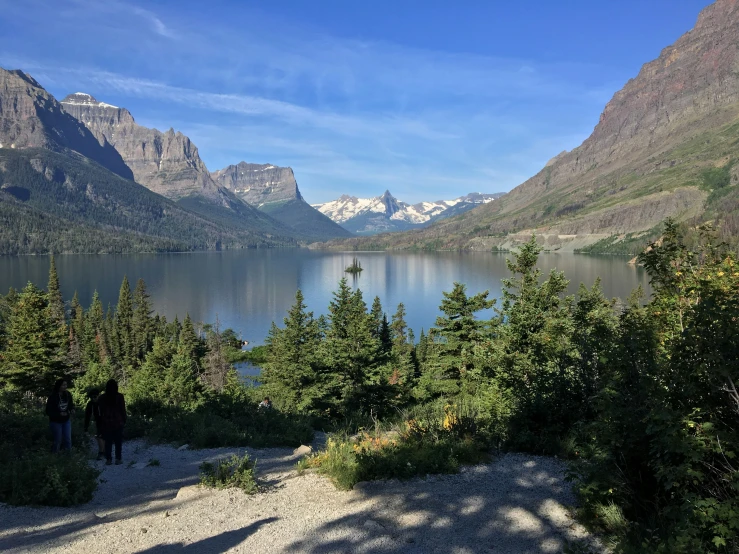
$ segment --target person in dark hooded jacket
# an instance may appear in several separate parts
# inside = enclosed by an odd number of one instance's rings
[[[104,394],[100,396],[98,403],[103,430],[103,434],[105,445],[106,465],[112,465],[113,446],[115,446],[116,461],[116,465],[122,464],[122,438],[123,428],[126,422],[127,418],[124,396],[118,392],[118,384],[114,379],[110,379],[106,384],[106,389]]]
[[[46,413],[50,421],[50,427],[53,439],[52,452],[57,452],[60,450],[67,450],[71,448],[71,423],[70,416],[74,409],[74,405],[72,396],[67,389],[67,381],[64,379],[58,379],[55,384],[52,394],[48,397],[46,405]]]

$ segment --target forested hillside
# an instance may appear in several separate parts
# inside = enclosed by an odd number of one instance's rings
[[[210,220],[164,198],[133,182],[119,177],[85,158],[65,155],[42,149],[9,150],[4,148],[0,152],[0,212],[3,224],[0,230],[0,254],[15,254],[62,252],[83,252],[92,253],[146,251],[171,251],[259,247],[296,244],[291,239],[271,237],[256,231],[244,230],[243,226]]]

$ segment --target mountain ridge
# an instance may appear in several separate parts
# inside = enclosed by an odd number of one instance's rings
[[[443,248],[484,250],[514,247],[536,232],[549,249],[579,250],[641,238],[632,248],[638,251],[648,239],[657,237],[659,224],[669,216],[693,226],[711,220],[725,236],[736,226],[734,206],[739,202],[736,168],[730,164],[739,155],[735,147],[739,138],[739,51],[734,38],[739,35],[739,1],[720,0],[702,10],[694,27],[661,52],[656,59],[646,63],[606,105],[592,133],[579,147],[554,157],[544,168],[499,200],[403,236],[387,236],[341,244],[333,243],[328,247],[361,248]],[[718,188],[704,174],[713,170],[726,173],[728,179]]]
[[[442,200],[412,204],[400,201],[387,190],[382,195],[370,198],[361,198],[344,194],[334,201],[312,205],[317,209],[352,232],[359,234],[372,234],[406,230],[426,225],[457,213],[461,213],[471,209],[476,205],[488,203],[501,197],[503,193],[486,194],[480,193],[470,193],[452,200]]]

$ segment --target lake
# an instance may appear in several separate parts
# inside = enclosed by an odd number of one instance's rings
[[[59,255],[56,260],[63,295],[68,302],[76,290],[84,307],[88,307],[94,290],[98,291],[105,306],[116,303],[122,278],[127,275],[133,288],[138,278],[145,279],[155,310],[171,319],[177,314],[182,320],[187,312],[197,322],[214,322],[217,316],[223,329],[231,327],[253,346],[262,344],[273,320],[281,325],[298,288],[302,289],[306,304],[317,315],[325,313],[339,280],[346,275],[353,286],[361,289],[368,306],[377,294],[390,319],[400,301],[405,304],[408,323],[416,335],[434,325],[443,291],[450,291],[455,280],[466,284],[469,295],[489,289],[492,297],[500,296],[501,279],[509,276],[505,260],[511,254],[475,252],[416,252],[412,253],[360,252],[328,252],[303,249],[275,249],[169,254],[110,255]],[[606,296],[625,298],[640,284],[648,291],[648,277],[643,269],[627,263],[628,258],[551,253],[541,255],[539,265],[545,273],[554,268],[564,271],[570,282],[570,292],[575,293],[580,282],[589,286],[600,276]],[[29,280],[45,289],[48,277],[49,257],[0,257],[0,290],[4,294],[11,286],[21,289]],[[343,271],[356,255],[365,271],[355,278]]]

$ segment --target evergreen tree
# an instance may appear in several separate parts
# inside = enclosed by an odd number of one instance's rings
[[[139,278],[133,297],[133,311],[131,321],[131,333],[132,347],[131,358],[138,362],[144,359],[152,344],[155,326],[151,318],[152,309],[144,280]]]
[[[194,325],[188,313],[184,321],[183,320],[182,328],[179,334],[178,342],[181,352],[186,356],[196,361],[199,359],[200,347],[200,340],[195,332]]]
[[[134,353],[132,331],[133,309],[133,303],[129,281],[125,275],[120,289],[113,322],[113,329],[115,356],[116,362],[123,368],[133,366],[134,361],[131,354]]]
[[[201,389],[197,374],[197,368],[193,359],[184,352],[182,347],[178,347],[176,354],[172,358],[165,375],[164,389],[167,400],[176,406],[188,405],[196,401]]]
[[[84,311],[79,302],[76,290],[70,305],[71,319],[69,327],[68,346],[68,351],[67,358],[69,366],[74,373],[78,373],[83,371],[83,354],[84,332],[85,325],[84,320]]]
[[[216,316],[216,322],[208,332],[206,340],[207,350],[203,360],[203,379],[210,387],[219,392],[223,390],[227,383],[229,374],[231,370],[231,365],[226,358],[225,351],[220,332],[220,326],[218,318]]]
[[[61,329],[66,328],[65,311],[63,298],[60,290],[60,286],[54,256],[50,256],[50,266],[47,290],[48,306],[47,310],[52,321]]]
[[[99,298],[97,291],[94,291],[91,305],[87,312],[84,323],[83,360],[85,364],[94,363],[101,363],[109,359],[110,355],[107,345],[106,336],[106,327],[102,304]]]
[[[138,369],[134,370],[130,376],[127,388],[131,402],[153,399],[163,402],[168,400],[165,384],[167,373],[173,354],[172,345],[160,337],[156,337],[152,348],[147,354],[143,364]]]
[[[295,301],[284,321],[284,328],[279,328],[273,324],[266,342],[267,350],[267,361],[261,374],[261,379],[267,391],[288,411],[303,411],[319,415],[324,407],[322,400],[329,393],[323,389],[322,375],[318,366],[317,353],[321,338],[321,332],[312,312],[307,311],[302,292],[298,290],[295,297]]]
[[[455,395],[461,391],[462,381],[468,371],[473,367],[472,350],[484,337],[483,333],[486,323],[477,319],[475,315],[479,311],[491,308],[494,304],[495,300],[488,300],[488,291],[467,297],[465,284],[455,282],[452,292],[444,292],[440,310],[444,314],[436,319],[436,327],[432,329],[429,335],[431,339],[422,369],[420,385],[428,396]]]
[[[379,296],[375,296],[373,300],[372,306],[370,310],[370,313],[374,327],[374,336],[379,339],[380,337],[382,321],[382,318],[384,314]]]
[[[56,322],[49,315],[47,294],[29,283],[20,294],[12,309],[7,329],[7,339],[0,366],[0,380],[7,387],[41,396],[49,393],[56,379],[63,377],[67,369],[65,357],[63,351],[64,337]]]
[[[377,400],[368,397],[366,385],[379,383],[381,375],[377,372],[380,359],[379,341],[376,335],[376,325],[373,316],[368,312],[359,289],[352,294],[345,279],[341,279],[338,290],[334,294],[334,300],[330,303],[326,339],[322,344],[322,360],[330,372],[329,386],[327,390],[336,401],[334,408],[342,413],[359,409],[369,409]]]

